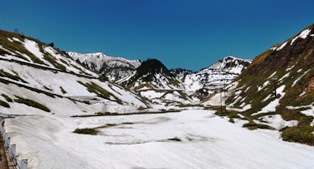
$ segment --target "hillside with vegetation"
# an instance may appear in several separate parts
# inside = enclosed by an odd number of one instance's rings
[[[248,127],[253,128],[264,128],[277,129],[281,131],[283,140],[303,143],[305,144],[314,145],[314,80],[314,26],[311,25],[300,32],[293,37],[280,44],[274,46],[254,59],[247,69],[243,71],[233,84],[237,87],[229,92],[231,96],[226,100],[227,114],[234,113],[244,118],[249,120]]]

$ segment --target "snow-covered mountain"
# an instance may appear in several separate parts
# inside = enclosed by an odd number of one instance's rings
[[[37,112],[48,112],[54,114],[81,115],[82,114],[93,114],[101,112],[116,112],[122,109],[126,112],[136,110],[140,107],[148,107],[137,95],[130,92],[117,85],[112,84],[109,82],[104,82],[99,79],[99,75],[83,67],[65,53],[39,41],[19,34],[2,31],[0,31],[0,92],[1,90],[0,102],[3,107],[0,113],[11,114],[27,114]]]
[[[134,73],[136,68],[141,64],[141,60],[130,60],[120,57],[116,57],[108,56],[102,53],[93,53],[83,54],[75,52],[68,52],[68,55],[88,69],[98,73],[105,77],[110,81],[113,82],[123,79],[124,79],[130,76]]]
[[[206,96],[214,93],[231,83],[233,79],[237,77],[251,62],[251,60],[247,59],[242,59],[231,56],[227,56],[215,63],[211,66],[207,68],[205,68],[200,71],[195,73],[187,74],[183,80],[183,82],[185,86],[185,88],[189,94],[194,94],[202,98],[206,97]]]
[[[157,104],[163,104],[167,106],[171,103],[172,104],[183,104],[192,103],[192,99],[187,95],[185,91],[184,86],[181,81],[171,74],[171,72],[165,67],[163,63],[156,59],[148,59],[141,64],[136,70],[134,74],[121,83],[125,86],[131,90],[139,93],[143,97],[152,101]]]

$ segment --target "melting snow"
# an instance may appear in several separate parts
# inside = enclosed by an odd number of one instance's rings
[[[276,70],[274,73],[270,75],[267,79],[269,79],[273,77],[277,72]]]
[[[304,114],[308,116],[313,116],[314,118],[314,106],[311,105],[310,104],[309,109],[301,111],[302,114]]]
[[[282,119],[281,115],[277,114],[275,115],[269,115],[261,117],[262,120],[268,122],[267,125],[271,125],[269,126],[276,128],[278,130],[279,130],[283,128],[289,126],[287,127],[297,126],[298,122],[297,120],[286,121],[283,119]]]
[[[295,65],[292,66],[286,69],[286,71],[289,71],[295,67]]]
[[[310,71],[310,69],[308,70],[307,71],[302,74],[304,75],[302,75],[294,81],[291,87],[294,87],[299,80]],[[299,70],[298,72],[300,72]],[[301,69],[300,68],[300,70],[301,70]]]
[[[13,40],[18,42],[23,43],[21,40],[15,37],[13,37]]]
[[[163,95],[165,94],[162,92],[157,92],[153,90],[149,90],[147,91],[142,91],[140,94],[145,97],[150,99],[159,98]]]
[[[287,42],[284,42],[281,46],[276,49],[278,51],[282,49],[286,46]]]
[[[225,109],[230,110],[231,110],[239,112],[243,112],[252,108],[251,105],[252,104],[248,104],[246,105],[241,108],[236,108],[228,107]]]
[[[299,38],[305,39],[311,31],[311,29],[307,29],[303,31],[291,41],[291,46],[294,42],[294,41],[298,39]]]
[[[228,122],[220,117],[216,117],[212,111],[189,110],[179,113],[148,115],[120,116],[84,118],[71,118],[63,116],[40,115],[36,116],[20,117],[13,119],[8,119],[6,123],[7,129],[11,138],[11,142],[17,144],[19,157],[29,159],[29,167],[38,169],[57,168],[79,168],[83,169],[120,168],[253,168],[258,169],[267,168],[271,169],[284,168],[311,168],[314,164],[314,148],[309,146],[284,142],[278,138],[278,132],[258,130],[253,132],[234,124]],[[72,133],[75,128],[96,127],[111,123],[117,126],[100,128],[100,134],[96,136],[82,135]],[[182,141],[172,141],[175,137]]]
[[[40,51],[38,47],[38,44],[36,42],[26,39],[25,40],[24,45],[26,49],[27,49],[31,52],[37,57],[41,59],[45,58],[44,57],[42,53]]]
[[[260,111],[253,114],[251,115],[257,115],[263,113],[271,112],[275,112],[276,110],[276,108],[279,104],[280,99],[278,98],[277,98],[271,102]],[[285,93],[283,93],[283,91],[285,87],[285,85],[282,85],[284,86],[279,86],[281,87],[277,88],[276,92],[278,96],[279,93],[281,95],[281,99],[283,97]]]
[[[298,109],[307,109],[300,112],[308,116],[314,116],[314,105],[313,107],[314,101],[312,104],[304,106],[298,106],[296,107],[292,106],[288,106],[285,108],[293,110]]]
[[[279,81],[281,81],[285,78],[287,78],[290,74],[290,72],[288,72],[288,73],[284,75],[284,76],[279,79]]]
[[[262,90],[264,88],[271,83],[269,82],[271,81],[265,81],[262,86],[258,86],[258,91]]]

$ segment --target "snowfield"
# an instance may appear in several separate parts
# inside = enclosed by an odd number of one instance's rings
[[[241,127],[244,122],[238,120],[235,125],[218,116],[214,115],[214,111],[196,110],[188,110],[177,113],[155,114],[120,116],[108,116],[81,118],[72,118],[65,114],[52,115],[43,113],[29,116],[20,116],[13,119],[7,119],[5,125],[13,143],[17,143],[17,151],[20,158],[28,158],[30,169],[71,169],[75,168],[86,169],[121,168],[175,168],[179,169],[186,168],[211,168],[215,169],[236,168],[251,168],[255,169],[262,168],[283,168],[287,169],[304,168],[312,168],[314,164],[314,147],[293,143],[284,142],[280,140],[279,133],[275,131],[263,130],[250,131]],[[76,134],[72,132],[77,128],[97,128],[100,132],[97,136]]]

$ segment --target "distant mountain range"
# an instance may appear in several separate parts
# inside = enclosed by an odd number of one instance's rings
[[[67,52],[71,57],[86,68],[99,74],[112,82],[127,84],[128,88],[135,88],[140,89],[144,83],[156,89],[178,89],[187,92],[188,95],[194,95],[202,99],[216,92],[220,89],[227,85],[235,78],[251,63],[251,59],[242,59],[231,56],[228,56],[220,60],[207,68],[205,68],[195,73],[191,71],[183,69],[169,70],[159,61],[155,59],[150,59],[143,62],[139,60],[129,60],[119,57],[113,57],[100,53],[82,54],[71,52]]]

